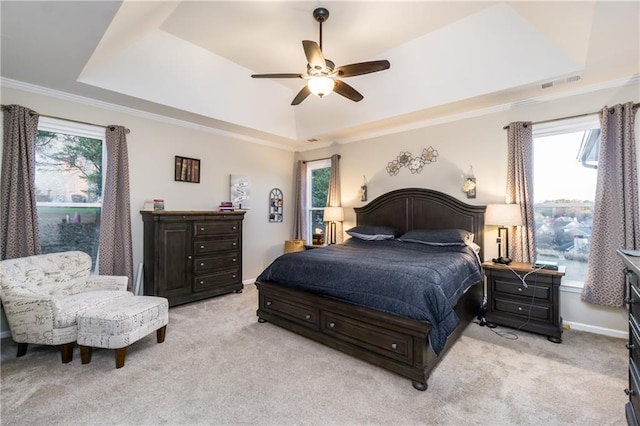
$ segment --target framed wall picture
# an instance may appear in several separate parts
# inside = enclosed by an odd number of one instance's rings
[[[175,156],[175,168],[174,177],[175,181],[189,182],[194,183],[200,183],[200,160],[198,159],[191,158],[179,156]]]

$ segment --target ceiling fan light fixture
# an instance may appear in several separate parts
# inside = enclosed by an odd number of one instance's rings
[[[307,84],[309,89],[311,93],[321,98],[322,98],[330,94],[333,90],[335,85],[335,81],[331,78],[326,76],[318,76],[310,78]]]

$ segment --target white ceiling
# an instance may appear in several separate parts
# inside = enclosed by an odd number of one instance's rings
[[[640,71],[640,1],[559,2],[419,1],[402,2],[362,1],[187,1],[107,1],[31,2],[1,1],[1,74],[5,81],[18,81],[210,127],[256,141],[298,150],[361,139],[444,116],[513,103],[540,96],[636,77]],[[331,12],[323,27],[323,54],[338,65],[388,58],[391,69],[344,80],[365,96],[358,104],[336,94],[321,99],[311,96],[297,107],[289,104],[305,82],[301,80],[251,79],[253,73],[304,73],[307,67],[301,40],[319,40],[319,28],[311,12],[321,5]],[[561,79],[580,75],[578,82],[557,84]],[[556,80],[556,86],[542,90],[541,84]]]

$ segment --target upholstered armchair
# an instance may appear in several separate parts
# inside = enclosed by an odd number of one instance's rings
[[[4,260],[0,262],[0,296],[9,325],[13,340],[18,344],[17,357],[22,356],[26,354],[28,344],[61,345],[61,356],[63,364],[70,362],[73,357],[73,345],[77,338],[77,318],[85,311],[119,298],[133,296],[132,292],[127,292],[128,277],[91,275],[92,260],[88,254],[77,251],[56,253]]]

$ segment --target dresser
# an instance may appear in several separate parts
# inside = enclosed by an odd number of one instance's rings
[[[562,343],[563,326],[560,311],[560,287],[562,278],[565,274],[566,266],[559,266],[557,270],[553,270],[533,268],[531,264],[525,263],[513,262],[507,265],[484,262],[483,266],[487,281],[487,304],[486,321],[490,324],[502,325],[545,335],[551,341],[555,343]]]
[[[144,225],[144,294],[168,298],[170,307],[231,292],[242,292],[242,227],[244,212],[188,211],[141,211]]]
[[[625,393],[629,396],[629,400],[626,404],[625,409],[626,418],[629,425],[638,425],[638,420],[640,412],[640,329],[640,256],[633,256],[621,250],[617,250],[618,255],[622,257],[626,278],[626,295],[623,302],[628,306],[629,318],[629,339],[626,345],[629,350],[629,381],[628,388],[625,389]]]

